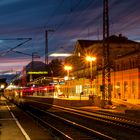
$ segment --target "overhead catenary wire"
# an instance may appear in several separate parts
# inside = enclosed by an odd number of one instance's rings
[[[96,4],[97,1],[92,2],[94,1],[90,1],[87,5],[85,9],[81,12],[79,12],[81,13],[76,16],[77,18],[75,19],[78,19],[80,17],[84,17],[85,15],[84,14],[86,13],[86,9],[90,9],[90,7],[91,7],[95,4]],[[96,21],[97,19],[102,17],[102,13],[100,13],[93,19],[91,17],[92,20],[88,22],[87,23],[93,22],[93,24],[95,23],[92,21]],[[79,35],[75,37],[77,38],[81,37],[82,39],[82,35],[83,31],[84,30],[80,31]],[[86,29],[87,25],[88,24],[82,26],[85,26]],[[67,37],[65,36],[63,39],[64,39]],[[67,24],[68,26],[68,21]],[[71,37],[70,39],[72,39]],[[68,18],[69,18],[69,17],[68,16]],[[73,22],[73,21],[72,20],[72,22]],[[81,24],[81,23],[80,22],[80,24]],[[66,32],[66,34],[67,34],[67,33]]]
[[[71,17],[73,13],[71,12],[67,15],[65,15],[64,19],[61,23],[61,24],[58,25],[56,29],[56,33],[61,27],[65,27],[63,26],[65,25],[67,20]],[[81,12],[80,13],[78,16],[74,16],[78,18],[75,19],[77,19],[82,16],[83,16],[82,12],[83,14],[86,10],[87,9],[91,6],[93,2],[95,3],[96,1],[92,1],[94,0],[90,1],[89,2],[85,8],[86,9],[81,10],[83,11]],[[80,2],[76,4],[72,9],[73,12],[79,5],[80,5],[81,1],[78,1]],[[67,23],[67,28],[70,28],[68,26],[70,23],[71,22],[76,21],[74,20],[72,21],[68,21]],[[51,41],[53,39],[55,34],[53,34],[50,38]],[[63,38],[64,39],[66,36]],[[81,23],[80,22],[80,24],[81,24]]]
[[[129,5],[127,7],[123,7],[123,8],[117,11],[117,13],[118,11],[117,16],[113,16],[110,20],[110,23],[113,23],[113,25],[111,29],[113,35],[114,34],[126,33],[126,29],[129,28],[130,31],[131,27],[132,24],[134,28],[134,24],[138,23],[139,20],[140,22],[140,18],[135,19],[135,18],[134,19],[136,20],[130,20],[132,16],[133,17],[136,17],[135,16],[137,13],[138,6],[139,8],[140,6],[138,5],[133,6],[133,9],[132,7],[133,3],[136,3],[133,1],[131,1]],[[117,0],[113,2],[112,2],[110,6],[110,11],[114,11],[115,7],[117,10],[120,6],[120,3],[118,3],[118,0]],[[124,4],[122,0],[121,6],[122,5]],[[127,21],[129,22],[126,22]],[[113,29],[114,28],[116,29]]]
[[[72,14],[75,15],[78,13],[74,14],[74,10],[75,11],[81,7],[80,4],[80,3],[84,1],[80,0],[78,1],[74,4],[76,5],[72,4],[72,1],[69,2],[71,2],[71,6],[69,14],[67,14],[66,19],[68,21],[63,21],[65,22],[64,24],[60,24],[62,23],[62,20],[61,23],[57,25],[58,29],[56,27],[56,29],[55,33],[51,34],[49,40],[51,41],[56,40],[57,37],[55,37],[59,34],[57,34],[60,30],[61,29],[66,27],[66,22],[67,24],[68,22],[67,27],[68,28],[70,27],[69,23],[70,24],[74,21],[70,21],[70,19],[72,16]],[[64,0],[61,0],[55,8],[50,17],[49,15],[49,18],[47,18],[48,21],[46,25],[44,26],[48,26],[51,21],[51,20],[55,18],[57,14],[57,12],[64,7]],[[126,23],[124,23],[124,25],[120,27],[116,27],[114,23],[113,29],[114,28],[115,28],[116,32],[115,31],[111,34],[116,33],[120,33],[120,31],[122,31],[131,26],[134,22],[128,24],[128,22]],[[93,24],[95,23],[92,23],[92,20],[86,23],[87,24],[80,23],[80,25],[82,24],[84,28],[81,28],[85,30],[83,31],[83,30],[78,33],[76,37],[75,35],[76,38],[80,38],[78,37],[81,36],[85,37],[85,31],[87,25],[88,27],[91,23]],[[35,43],[39,42],[41,42],[43,40],[43,36],[38,37],[34,37],[35,39]],[[113,9],[118,5],[114,5],[115,1],[117,4],[118,0],[114,0],[113,2],[112,0],[112,5],[109,7]],[[43,32],[44,25],[39,27],[39,30],[36,30],[41,33],[42,32]],[[137,5],[136,6],[130,9],[129,11],[132,10],[130,11],[135,11],[136,8],[135,8]],[[34,32],[34,36],[39,36],[39,34],[39,33]],[[27,30],[26,28],[21,28],[23,29],[18,31],[20,32],[21,31]],[[83,11],[81,12],[81,16],[86,16],[85,14],[82,14],[82,12],[85,12]],[[93,19],[93,21],[97,19],[91,15],[91,16]],[[72,34],[70,38],[69,36],[69,40],[71,40],[73,38]],[[96,2],[92,0],[93,1],[87,1],[88,3],[91,2]],[[79,18],[80,16],[77,16],[75,20]],[[126,15],[130,16],[128,14],[124,14]],[[64,40],[66,37],[65,35]],[[34,45],[35,46],[37,44],[34,44]],[[126,18],[128,16],[124,17]],[[67,19],[68,17],[69,21]],[[116,29],[119,28],[119,30]],[[27,31],[30,32],[30,31],[31,30]],[[61,40],[60,43],[61,45]],[[55,45],[54,47],[56,47]],[[97,0],[96,1],[97,3]],[[63,7],[62,6],[63,4]],[[97,18],[98,20],[98,17]],[[60,28],[59,26],[60,25]],[[91,30],[91,27],[90,28]]]
[[[7,54],[15,49],[28,42],[33,38],[21,38],[19,39],[18,37],[17,41],[18,39],[21,40],[26,40],[17,45],[12,48],[11,48],[4,52],[0,54],[0,56],[3,56]]]
[[[56,29],[55,27],[55,32],[56,32],[66,23],[67,15],[68,17],[67,13],[63,18],[63,19],[59,25],[57,25]],[[73,7],[75,8],[71,8],[71,11],[75,10],[79,4],[80,4],[81,0],[79,0],[75,6]],[[49,38],[52,39],[53,39],[54,34]],[[69,14],[69,13],[68,12],[68,14]]]

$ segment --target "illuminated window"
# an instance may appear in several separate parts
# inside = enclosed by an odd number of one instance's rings
[[[117,93],[121,92],[120,91],[120,82],[117,82],[117,87],[116,85]]]
[[[124,92],[127,92],[128,90],[128,82],[126,81],[124,81]]]
[[[115,99],[116,97],[120,98],[121,94],[120,96],[121,92],[120,94],[120,82],[117,82],[117,85],[115,86],[116,90],[116,94],[114,95]]]
[[[82,92],[82,85],[76,85],[76,94],[78,94]]]
[[[136,82],[134,81],[132,81],[132,91],[133,97],[135,100],[136,88]]]
[[[126,96],[127,91],[128,93],[128,82],[126,81],[124,81],[124,99]]]
[[[81,55],[79,51],[78,54],[79,58]]]

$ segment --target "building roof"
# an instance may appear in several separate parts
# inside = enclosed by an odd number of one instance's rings
[[[119,36],[113,35],[106,39],[108,41],[109,41],[110,50],[110,54],[111,58],[115,58],[119,56],[122,56],[129,53],[130,52],[137,50],[140,50],[140,43],[138,42],[133,41],[128,39],[128,38],[125,37],[120,34]],[[103,40],[78,40],[76,43],[76,45],[74,50],[74,54],[78,55],[83,52],[84,54],[88,52],[89,52],[93,54],[97,54],[96,55],[100,56],[104,55],[102,54],[103,52]]]
[[[139,43],[128,39],[128,38],[124,36],[123,37],[120,33],[119,36],[113,35],[106,39],[108,41],[111,43],[127,43],[125,44],[129,43],[133,43],[135,44]]]
[[[26,71],[30,71],[32,68],[32,71],[42,71],[46,70],[47,66],[46,64],[40,61],[34,61],[30,62],[27,66],[26,64]]]
[[[77,43],[82,47],[88,47],[96,43],[100,43],[102,41],[98,40],[77,40]]]
[[[106,41],[109,41],[109,43],[112,43],[115,44],[113,43],[118,44],[140,44],[140,43],[130,40],[126,37],[121,35],[121,33],[119,36],[113,35],[106,39]],[[78,42],[78,44],[79,44],[81,48],[86,48],[95,44],[99,43],[103,43],[103,40],[77,40],[76,46]]]

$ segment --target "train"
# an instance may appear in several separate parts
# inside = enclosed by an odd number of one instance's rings
[[[49,97],[53,96],[54,89],[55,87],[53,85],[45,86],[33,87],[35,86],[29,87],[21,87],[13,85],[9,85],[8,87],[4,89],[4,91],[3,95],[10,100],[18,100],[16,99],[32,96],[49,96]]]
[[[6,78],[2,78],[1,80],[0,78],[0,93],[2,93],[7,86],[8,85],[6,81]]]

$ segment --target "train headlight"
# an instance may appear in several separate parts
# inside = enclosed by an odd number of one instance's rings
[[[44,88],[45,91],[47,91],[47,88]]]
[[[2,84],[0,87],[2,88],[0,89],[4,89],[5,85]]]

